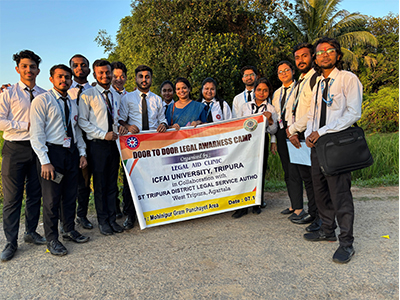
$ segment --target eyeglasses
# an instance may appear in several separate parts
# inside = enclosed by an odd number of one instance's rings
[[[290,72],[292,70],[288,68],[285,68],[285,69],[278,71],[279,76],[280,75],[284,73]]]
[[[335,48],[331,48],[326,50],[321,50],[317,52],[316,51],[316,56],[320,56],[324,54],[325,52],[328,56],[329,55],[333,53],[337,51],[336,50]]]
[[[253,73],[249,74],[245,74],[244,73],[243,78],[251,77],[255,77],[255,74]]]

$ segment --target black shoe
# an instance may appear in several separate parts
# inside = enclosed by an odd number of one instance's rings
[[[115,222],[111,222],[110,225],[111,228],[113,232],[118,233],[122,233],[124,230],[124,228]]]
[[[286,209],[280,212],[280,213],[286,215],[295,213],[294,212],[294,210],[289,210],[291,209],[287,208]]]
[[[248,213],[248,209],[247,208],[244,208],[240,209],[236,211],[235,212],[232,216],[234,218],[240,218]]]
[[[15,254],[15,253],[17,250],[17,245],[13,245],[12,243],[7,243],[4,249],[1,254],[1,261],[3,261],[3,262],[11,260]]]
[[[122,212],[117,212],[116,215],[116,219],[121,219],[123,216]]]
[[[297,224],[307,224],[313,222],[315,218],[310,215],[311,214],[305,213],[300,219],[296,218],[292,219],[291,222]]]
[[[67,254],[68,252],[68,251],[60,241],[56,240],[53,240],[47,243],[47,247],[51,254],[53,255],[62,256]]]
[[[261,209],[260,206],[257,206],[253,207],[252,213],[255,214],[260,214],[261,213]]]
[[[297,215],[297,214],[293,212],[288,218],[290,220],[296,219],[300,219],[304,217],[305,213],[306,214],[304,210],[303,209],[300,213],[300,214]]]
[[[304,239],[308,240],[309,241],[336,241],[337,239],[335,234],[333,232],[333,235],[326,235],[322,229],[318,230],[320,231],[316,231],[309,233],[304,234]]]
[[[84,229],[93,229],[93,224],[86,218],[88,217],[77,217],[76,219],[76,223],[81,225]]]
[[[317,219],[307,227],[306,228],[305,230],[308,232],[311,232],[320,230],[322,223],[322,222],[319,218],[315,218]]]
[[[339,246],[339,247],[336,251],[333,256],[333,261],[336,263],[344,264],[349,262],[354,254],[355,254],[355,250],[354,250],[353,246],[346,247],[344,246]]]
[[[125,230],[129,230],[133,228],[134,227],[134,223],[135,219],[131,216],[127,216],[126,220],[124,221],[123,226]]]
[[[76,230],[72,230],[72,231],[62,234],[63,240],[73,241],[77,243],[83,243],[87,242],[90,238],[91,237],[84,236],[77,231]]]
[[[110,226],[111,225],[106,224],[100,225],[99,223],[99,227],[100,233],[107,236],[108,235],[113,235],[113,231]]]
[[[46,243],[46,239],[40,235],[36,232],[33,232],[29,233],[25,232],[24,235],[24,241],[27,243],[32,243],[38,245],[45,245]]]

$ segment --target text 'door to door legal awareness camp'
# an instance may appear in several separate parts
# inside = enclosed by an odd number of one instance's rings
[[[141,229],[225,212],[261,203],[262,169],[265,134],[265,119],[262,114],[250,117],[186,128],[177,131],[173,129],[163,133],[151,132],[132,135],[126,135],[119,138],[119,149]]]

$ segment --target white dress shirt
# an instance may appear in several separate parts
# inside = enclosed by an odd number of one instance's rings
[[[104,94],[105,89],[98,84],[96,86],[85,91],[80,95],[79,110],[79,118],[78,123],[82,130],[86,132],[88,140],[99,139],[104,139],[108,131],[108,116],[105,93]],[[120,102],[121,98],[119,94],[110,90],[108,97],[113,108],[112,111],[113,126],[117,128],[119,116]]]
[[[300,83],[298,82],[288,102],[286,114],[287,126],[288,124],[290,134],[300,133],[306,130],[308,117],[307,117],[310,107],[312,96],[312,92],[310,84],[310,78],[314,75],[315,71],[314,69],[310,69],[305,75],[299,78],[299,82],[302,78],[304,80]],[[297,90],[298,92],[298,100],[297,107],[294,115],[292,112],[293,106],[296,100]],[[294,120],[292,119],[295,114]]]
[[[88,89],[92,88],[91,83],[90,85],[87,81],[84,85],[80,84],[73,80],[73,81],[69,90],[68,89],[68,94],[72,100],[76,100],[79,89],[78,85],[82,85],[83,87],[82,92]]]
[[[284,88],[283,84],[280,88],[275,91],[273,96],[272,103],[275,109],[277,116],[277,118],[278,124],[281,120],[281,98],[283,97],[284,93]],[[296,82],[294,80],[289,86],[286,92],[286,96],[285,103],[286,104],[285,117],[286,119],[286,113],[288,109],[288,101],[291,96],[294,92],[295,90],[295,86]],[[271,143],[276,143],[276,136],[272,134],[271,139]]]
[[[141,132],[142,128],[142,99],[141,95],[144,94],[138,90],[132,92],[125,95],[121,100],[120,117],[119,119],[126,122],[130,125],[136,125]],[[165,115],[165,110],[162,99],[157,95],[149,91],[146,95],[147,108],[148,112],[149,130],[156,130],[161,123],[168,124]]]
[[[30,113],[31,126],[30,127],[31,140],[30,141],[33,149],[37,155],[42,165],[50,163],[49,157],[47,156],[48,149],[46,142],[58,145],[63,145],[66,135],[63,118],[65,120],[64,101],[60,98],[61,96],[54,88],[48,92],[42,94],[36,97],[32,102]],[[77,144],[80,156],[86,156],[85,150],[86,148],[85,142],[83,141],[81,129],[78,125],[78,107],[75,100],[71,100],[68,95],[70,106],[70,111],[69,116],[71,124],[74,140],[73,142]]]
[[[314,91],[312,104],[308,116],[307,129],[305,135],[307,137],[314,131],[318,131],[318,134],[321,136],[327,133],[331,133],[345,130],[356,122],[361,118],[361,110],[363,91],[363,86],[356,75],[348,71],[339,71],[336,67],[329,75],[330,81],[328,87],[333,79],[334,81],[328,90],[329,95],[333,97],[333,100],[331,106],[326,105],[326,125],[321,128],[319,128],[320,121],[322,96],[321,88],[322,82],[325,78],[321,75],[317,80],[317,82],[313,90]],[[315,99],[317,96],[317,102],[315,106]]]
[[[0,131],[3,131],[3,138],[8,141],[30,141],[30,136],[28,127],[30,120],[30,116],[29,118],[31,103],[29,91],[24,89],[28,87],[21,81],[19,82],[5,89],[0,95]],[[35,85],[32,92],[35,97],[47,91]]]
[[[261,113],[267,111],[271,113],[272,115],[273,124],[269,125],[267,118],[265,123],[266,125],[266,132],[272,135],[276,133],[277,129],[277,115],[274,107],[265,100],[266,101],[262,102],[260,106],[262,106],[256,114]],[[250,102],[248,102],[243,105],[240,112],[242,116],[250,116],[254,114],[255,114],[256,106],[255,100]]]
[[[116,90],[113,86],[110,86],[110,90],[114,92],[119,94],[120,96],[121,94],[121,98],[128,93],[125,89],[125,87],[121,92]]]
[[[254,88],[251,92],[251,99],[248,99],[248,90],[246,89],[245,91],[235,96],[233,100],[232,107],[232,117],[234,118],[238,118],[243,116],[244,115],[240,115],[241,111],[241,107],[246,103],[253,100],[254,98]]]
[[[224,105],[223,113],[220,104],[221,103],[214,98],[213,98],[210,105],[213,122],[216,122],[224,120],[228,120],[232,118],[232,113],[230,108],[227,102],[223,100],[223,107]],[[204,98],[202,101],[203,104],[207,105],[207,102]],[[208,115],[210,113],[207,113],[207,117]]]

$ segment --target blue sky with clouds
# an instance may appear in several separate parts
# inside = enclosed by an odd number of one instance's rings
[[[67,64],[73,54],[80,53],[86,56],[91,63],[96,59],[105,56],[102,48],[98,47],[94,40],[99,30],[104,28],[113,38],[119,28],[119,21],[125,16],[130,15],[131,7],[131,0],[0,0],[0,83],[15,83],[20,79],[15,70],[15,64],[12,60],[12,55],[20,50],[29,49],[38,54],[43,59],[40,67],[41,71],[37,80],[38,85],[46,89],[52,88],[49,78],[49,70],[53,65],[61,63]],[[342,0],[340,8],[353,12],[357,12],[376,17],[382,17],[391,12],[399,14],[399,0]],[[92,73],[89,80],[93,80]]]

